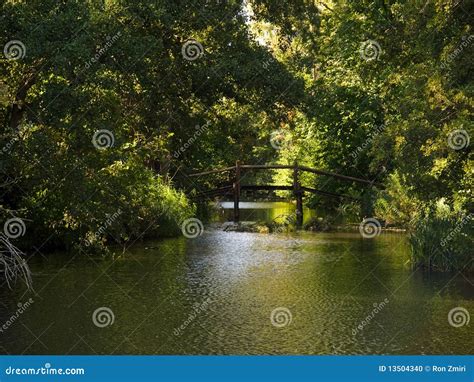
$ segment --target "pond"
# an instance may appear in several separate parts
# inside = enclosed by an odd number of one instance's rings
[[[373,239],[364,239],[357,233],[319,233],[305,232],[268,234],[227,232],[207,226],[205,232],[195,239],[177,238],[136,244],[124,253],[104,257],[66,254],[41,254],[31,260],[36,294],[17,290],[0,290],[0,352],[14,354],[407,354],[473,354],[472,325],[462,325],[474,309],[473,279],[459,274],[441,274],[412,271],[408,263],[409,248],[405,234],[384,233]]]

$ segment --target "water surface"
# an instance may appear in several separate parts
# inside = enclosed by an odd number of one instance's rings
[[[412,271],[407,263],[409,250],[405,234],[383,234],[374,239],[362,239],[358,233],[312,233],[308,232],[269,234],[226,232],[209,228],[197,239],[178,238],[138,244],[124,253],[105,257],[63,254],[38,256],[31,262],[37,294],[24,294],[20,290],[0,291],[0,323],[6,323],[18,310],[18,303],[25,303],[30,297],[34,300],[0,335],[0,353],[33,354],[473,354],[474,340],[471,324],[455,328],[448,323],[450,309],[461,307],[474,314],[473,279],[457,274],[430,274]],[[93,312],[102,307],[110,309],[114,317],[114,323],[101,329],[92,321]]]

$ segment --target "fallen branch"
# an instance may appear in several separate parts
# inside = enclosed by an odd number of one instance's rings
[[[32,283],[31,272],[24,258],[25,254],[8,240],[8,238],[2,234],[0,236],[0,279],[3,272],[3,275],[9,288],[20,278],[24,281],[28,289],[32,289]]]

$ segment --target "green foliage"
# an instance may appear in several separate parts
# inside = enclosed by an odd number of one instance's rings
[[[177,229],[179,221],[195,212],[193,206],[178,189],[190,192],[229,184],[228,173],[195,180],[185,176],[189,171],[229,166],[240,160],[246,163],[297,163],[386,184],[382,191],[310,173],[302,175],[303,186],[363,199],[362,206],[345,207],[346,200],[312,195],[305,199],[310,206],[339,222],[344,215],[358,221],[372,213],[393,225],[411,228],[427,211],[434,214],[440,199],[456,214],[466,215],[473,210],[472,143],[452,148],[452,133],[460,130],[474,140],[472,117],[474,88],[472,83],[474,38],[469,14],[473,14],[473,2],[429,1],[330,1],[314,2],[302,0],[154,1],[3,1],[0,28],[3,43],[19,39],[27,48],[20,60],[3,60],[0,66],[0,169],[2,176],[1,215],[5,219],[13,215],[27,219],[30,245],[71,246],[81,243],[129,242],[144,235],[160,235]],[[291,184],[291,172],[245,176],[245,182]],[[113,146],[100,150],[91,143],[95,133],[104,129],[113,134]],[[202,55],[192,61],[183,56],[183,45],[190,40],[197,40],[203,47]],[[108,227],[106,235],[94,235],[120,208],[121,212]],[[284,144],[276,148],[270,143],[275,134],[282,135]],[[415,246],[418,252],[429,251],[427,246]]]
[[[378,192],[377,198],[375,202],[375,215],[378,216],[383,217],[387,226],[409,227],[411,223],[415,220],[420,212],[420,202],[412,196],[410,190],[403,182],[400,175],[396,171],[388,177],[385,189]]]
[[[473,215],[458,215],[440,216],[432,213],[418,218],[410,235],[410,241],[412,249],[412,256],[413,264],[421,267],[443,271],[451,271],[460,270],[468,272],[474,270],[473,260],[474,256],[473,250],[474,244],[473,236],[474,232],[472,223]]]
[[[255,1],[257,13],[263,15],[266,30],[275,30],[279,38],[268,43],[281,61],[306,81],[306,96],[300,115],[289,120],[287,135],[292,137],[290,146],[278,151],[279,163],[300,163],[335,172],[357,176],[385,184],[385,188],[378,191],[364,190],[359,186],[321,176],[308,175],[304,180],[305,185],[326,191],[360,197],[365,201],[359,219],[372,210],[370,203],[374,203],[373,214],[391,225],[413,229],[420,238],[414,248],[416,253],[427,257],[434,256],[428,237],[447,233],[457,226],[456,216],[469,214],[473,209],[472,187],[474,183],[471,145],[467,141],[474,136],[472,114],[474,104],[472,74],[473,66],[474,36],[469,16],[473,10],[473,4],[468,2],[446,2],[358,1],[320,2],[315,22],[314,12],[309,16],[300,2],[286,8],[289,17],[280,18],[279,6],[263,1]],[[330,200],[315,196],[310,198],[310,204],[332,216],[344,213],[343,202],[336,199]],[[420,217],[436,213],[438,200],[443,200],[453,212],[442,221]],[[444,248],[445,253],[458,258],[457,267],[466,259],[466,249],[461,250],[464,237],[459,237],[459,248]],[[295,38],[292,32],[312,29],[313,44],[303,38]],[[453,148],[452,135],[461,130],[465,141]],[[274,178],[279,182],[288,180],[288,175],[279,174]],[[361,50],[367,41],[372,41],[373,50]],[[281,46],[280,41],[291,42],[287,48]]]

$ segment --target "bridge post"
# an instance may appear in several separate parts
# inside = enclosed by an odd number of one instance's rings
[[[234,221],[235,223],[239,222],[240,218],[239,208],[240,192],[240,175],[241,177],[240,170],[240,161],[236,161],[235,172],[235,181],[233,185],[234,195]]]
[[[296,224],[297,228],[301,228],[303,224],[303,192],[301,189],[301,185],[299,179],[299,170],[297,162],[295,162],[293,172],[293,190],[296,200]]]

